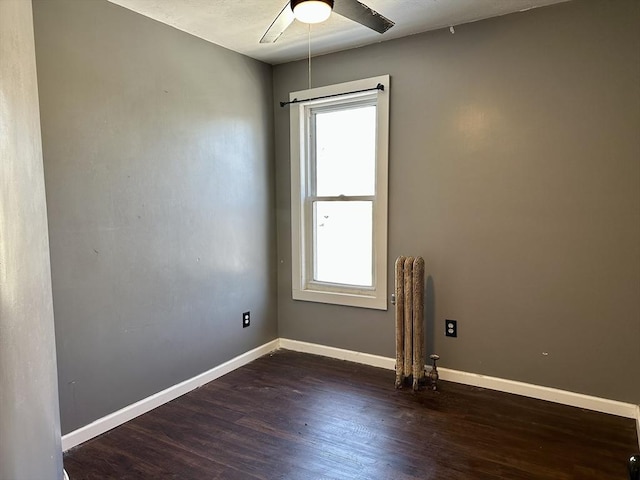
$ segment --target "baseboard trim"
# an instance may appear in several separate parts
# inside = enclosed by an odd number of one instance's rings
[[[62,450],[66,451],[154,409],[265,355],[279,348],[344,360],[390,370],[395,370],[395,359],[366,353],[284,338],[279,338],[251,350],[205,372],[148,397],[62,436]],[[442,380],[480,387],[548,401],[637,420],[638,443],[640,448],[640,405],[636,405],[547,387],[444,368],[438,368]]]
[[[290,350],[303,353],[307,353],[319,355],[342,360],[350,361],[376,367],[395,370],[395,359],[371,354],[348,350],[311,343],[295,340],[280,338],[279,348]]]
[[[480,387],[576,407],[619,416],[627,418],[639,418],[636,405],[543,386],[460,371],[444,368],[438,368],[439,373],[442,380]],[[280,348],[306,353],[310,353],[338,359],[346,360],[391,370],[395,370],[395,359],[299,341],[280,338]]]
[[[637,405],[636,408],[636,424],[638,439],[639,452],[640,450],[640,405]]]
[[[62,450],[66,451],[131,420],[187,393],[232,371],[266,354],[279,348],[279,339],[275,339],[234,358],[205,372],[132,404],[76,430],[62,436]]]
[[[439,376],[444,380],[505,392],[566,405],[628,418],[634,418],[635,414],[633,404],[548,387],[516,381],[465,372],[442,368]]]

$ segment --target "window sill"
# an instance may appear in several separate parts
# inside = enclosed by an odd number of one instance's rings
[[[340,305],[381,310],[387,310],[387,302],[385,297],[381,296],[368,295],[339,292],[334,292],[318,290],[309,290],[311,289],[299,290],[294,288],[292,291],[292,299],[320,303]]]

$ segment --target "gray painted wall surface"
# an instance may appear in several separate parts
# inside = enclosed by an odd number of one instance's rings
[[[0,385],[0,480],[33,479],[61,479],[62,467],[51,279],[40,130],[31,2],[16,0],[0,0]]]
[[[440,353],[443,366],[636,403],[640,401],[640,191],[640,5],[639,1],[577,1],[456,27],[455,36],[444,30],[316,58],[313,62],[314,87],[389,73],[391,77],[389,267],[399,254],[424,256],[428,278],[426,314],[429,350]],[[289,132],[288,109],[275,109],[276,142],[278,249],[278,306],[279,336],[394,357],[394,313],[291,301]],[[288,99],[288,92],[307,88],[306,61],[274,67],[275,101]],[[459,338],[444,338],[444,319],[458,319]]]
[[[50,235],[62,426],[63,434],[219,364],[277,337],[272,86],[272,67],[201,40],[102,0],[78,1],[35,0],[34,13]],[[252,327],[241,329],[241,313],[248,310],[252,312]]]

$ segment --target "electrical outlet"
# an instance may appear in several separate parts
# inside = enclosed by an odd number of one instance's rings
[[[250,313],[249,311],[242,313],[242,324],[243,328],[246,328],[250,326]]]
[[[445,319],[445,336],[450,337],[457,337],[457,321],[455,320],[451,320],[447,319],[446,321]]]

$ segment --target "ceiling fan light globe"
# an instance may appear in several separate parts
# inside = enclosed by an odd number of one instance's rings
[[[292,0],[291,5],[294,15],[300,22],[311,24],[323,22],[328,19],[331,13],[333,5],[333,1],[325,0],[297,0],[299,1]]]

